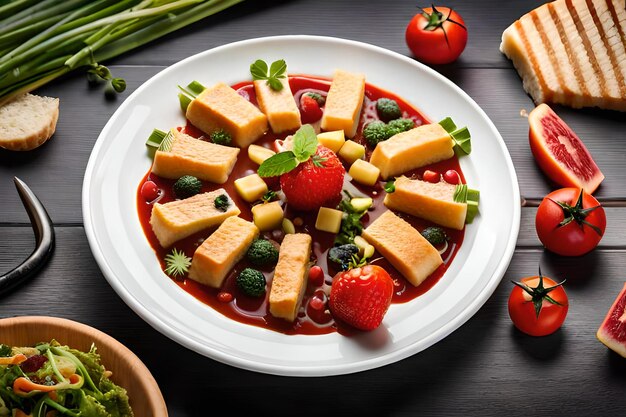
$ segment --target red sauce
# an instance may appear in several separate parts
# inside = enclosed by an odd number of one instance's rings
[[[262,270],[268,282],[265,298],[251,298],[241,293],[236,286],[236,275],[249,265],[245,259],[238,263],[225,280],[222,288],[216,289],[205,286],[187,278],[173,279],[174,283],[205,304],[234,320],[288,334],[324,334],[338,331],[343,334],[354,333],[349,326],[334,321],[327,308],[319,308],[327,301],[333,276],[340,271],[327,263],[327,252],[333,245],[334,235],[316,230],[314,226],[318,212],[297,212],[286,205],[285,217],[292,220],[299,216],[303,221],[302,226],[296,226],[296,231],[310,234],[313,239],[312,260],[326,272],[323,286],[308,285],[297,320],[293,323],[269,315],[268,301],[273,269]],[[432,288],[442,276],[454,258],[463,240],[465,232],[444,228],[450,238],[448,249],[442,254],[444,263],[418,287],[414,287],[385,259],[375,254],[372,262],[385,268],[394,280],[395,290],[392,303],[403,303],[414,299]],[[164,179],[148,172],[137,187],[137,204],[139,217],[145,234],[163,270],[165,268],[164,257],[173,249],[161,247],[149,224],[153,202],[147,203],[141,193],[141,187],[146,180],[153,180],[162,191],[157,202],[164,203],[175,199],[172,190],[174,180]],[[401,98],[367,83],[365,93],[366,97],[361,116],[360,126],[354,140],[365,145],[361,135],[363,125],[376,117],[375,102],[378,98],[387,97],[397,101],[404,113],[403,117],[409,117],[419,125],[430,122],[423,114]],[[204,182],[202,193],[223,187],[241,210],[240,217],[252,221],[250,205],[240,198],[233,185],[233,179],[254,173],[258,166],[248,158],[247,151],[242,150],[227,184],[220,185]],[[365,227],[385,211],[383,181],[372,187],[365,186],[349,181],[347,174],[344,186],[353,195],[371,196],[375,204],[362,219]],[[331,85],[329,80],[304,76],[294,76],[289,79],[291,89],[297,101],[303,92],[315,90],[326,93]],[[203,231],[175,243],[175,247],[191,258],[197,247],[212,233],[213,229]],[[427,168],[443,174],[448,169],[456,169],[465,183],[457,158],[447,160],[404,174],[420,178]],[[251,82],[243,82],[232,87],[256,106],[256,96]],[[284,139],[287,134],[275,135],[270,132],[254,143],[273,149],[275,139]],[[405,214],[397,213],[420,231],[434,224]],[[203,133],[188,123],[182,130],[186,133],[197,138],[204,138]],[[282,231],[264,232],[263,237],[281,242],[283,237]],[[372,151],[368,148],[366,159],[370,157]],[[276,191],[279,184],[269,184]],[[346,165],[346,173],[350,167]]]

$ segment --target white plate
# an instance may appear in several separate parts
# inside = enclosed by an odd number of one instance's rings
[[[520,199],[514,167],[502,138],[489,118],[467,94],[440,74],[406,57],[375,46],[336,38],[305,36],[283,36],[248,40],[219,47],[188,58],[160,72],[131,94],[110,119],[98,138],[86,169],[83,190],[84,225],[91,249],[106,279],[123,300],[142,318],[159,331],[184,346],[208,357],[238,367],[265,373],[296,376],[322,376],[357,372],[385,365],[410,356],[436,343],[467,321],[488,299],[500,281],[512,257],[519,229]],[[145,141],[154,127],[165,129],[185,123],[177,99],[177,85],[197,80],[207,85],[220,81],[232,83],[250,79],[249,64],[259,58],[269,62],[285,58],[290,72],[330,77],[336,68],[365,73],[369,83],[396,93],[419,108],[434,121],[451,115],[457,124],[468,126],[472,134],[473,150],[471,156],[461,158],[461,166],[469,185],[481,190],[480,215],[467,228],[463,245],[444,276],[431,290],[411,302],[392,305],[379,330],[354,337],[345,337],[336,333],[316,336],[287,335],[233,321],[200,302],[173,283],[162,271],[142,231],[137,215],[135,193],[141,179],[152,163],[146,153]]]

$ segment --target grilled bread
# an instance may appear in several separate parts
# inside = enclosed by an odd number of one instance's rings
[[[511,60],[522,78],[524,88],[537,103],[558,103],[576,108],[589,107],[626,111],[626,14],[624,0],[557,0],[543,5],[521,17],[503,32],[500,50]]]

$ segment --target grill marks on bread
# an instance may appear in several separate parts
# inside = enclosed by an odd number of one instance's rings
[[[501,49],[513,62],[523,79],[525,88],[536,102],[553,102],[577,107],[590,106],[626,111],[626,13],[623,0],[557,0],[539,7],[525,15],[504,31]]]

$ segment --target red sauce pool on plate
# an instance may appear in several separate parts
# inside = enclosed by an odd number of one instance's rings
[[[320,286],[309,283],[302,304],[298,317],[294,323],[273,317],[269,312],[269,292],[274,269],[262,270],[267,280],[267,290],[264,297],[254,298],[241,294],[236,285],[236,276],[245,268],[251,266],[245,259],[238,263],[224,281],[222,288],[215,289],[186,278],[178,279],[171,278],[174,283],[203,303],[231,319],[247,324],[261,327],[287,334],[298,334],[313,335],[337,332],[348,334],[356,332],[346,325],[334,321],[327,308],[327,302],[333,276],[339,271],[327,263],[327,252],[333,245],[335,235],[314,229],[317,212],[296,212],[286,204],[285,217],[292,220],[299,216],[303,221],[301,226],[296,226],[296,232],[309,233],[313,238],[312,258],[325,274],[324,284]],[[191,258],[196,249],[215,229],[208,229],[176,242],[172,247],[162,248],[153,232],[149,223],[153,202],[147,203],[141,192],[142,186],[147,179],[153,181],[161,191],[157,201],[163,203],[175,200],[172,189],[175,180],[161,178],[148,172],[137,187],[137,206],[139,218],[146,237],[163,269],[165,269],[164,257],[175,247]],[[395,288],[392,304],[408,302],[425,293],[439,281],[456,255],[463,241],[464,231],[444,228],[450,238],[448,247],[442,255],[444,263],[418,287],[413,286],[385,259],[376,252],[372,262],[385,268],[394,280]],[[406,117],[413,119],[417,125],[431,123],[423,114],[398,96],[366,83],[365,101],[357,134],[352,140],[364,144],[361,134],[363,124],[376,119],[375,101],[381,97],[391,98],[397,101]],[[248,158],[247,149],[239,153],[238,159],[228,182],[221,185],[203,182],[202,192],[208,192],[223,187],[240,209],[242,218],[252,222],[251,206],[238,195],[233,184],[234,179],[255,173],[259,166]],[[374,204],[362,219],[365,228],[385,211],[383,181],[372,187],[364,186],[349,180],[347,173],[344,187],[354,195],[373,197]],[[297,102],[301,94],[308,91],[328,92],[330,80],[306,76],[293,76],[288,80]],[[465,182],[456,156],[447,160],[405,173],[420,178],[425,170],[433,170],[442,174],[451,168],[459,172],[462,182]],[[240,94],[256,105],[256,97],[252,83],[248,81],[233,86]],[[403,213],[396,213],[420,231],[435,224]],[[254,144],[274,149],[274,140],[285,138],[286,134],[275,135],[270,131]],[[181,128],[183,132],[200,139],[204,138],[204,134],[189,123]],[[281,242],[283,237],[282,231],[261,232],[262,237]],[[367,148],[366,159],[371,156],[371,149]],[[271,189],[278,190],[278,184],[270,185]],[[344,163],[347,172],[350,166]]]

